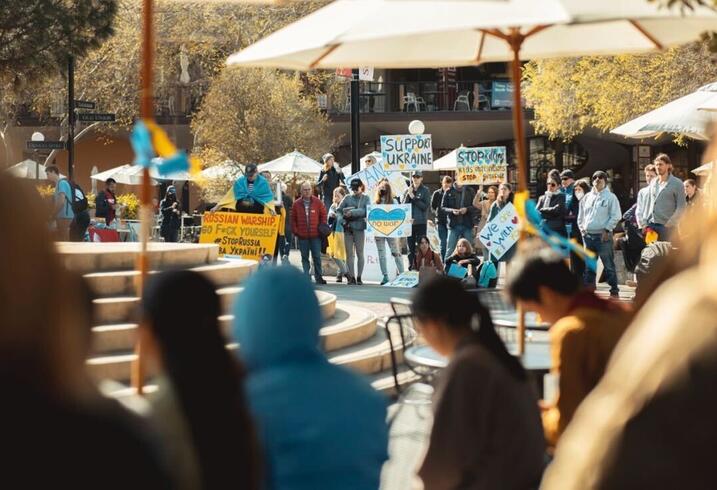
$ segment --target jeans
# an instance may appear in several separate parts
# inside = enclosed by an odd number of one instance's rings
[[[399,273],[401,275],[404,271],[404,265],[401,253],[399,247],[398,239],[394,238],[379,237],[375,237],[375,241],[378,252],[379,262],[380,268],[384,278],[388,277],[386,254],[386,243],[388,243],[389,248],[394,259]]]
[[[343,276],[344,275],[346,274],[348,270],[346,262],[343,260],[335,258],[333,258],[333,260],[339,270],[339,275]]]
[[[612,232],[607,241],[603,241],[600,233],[595,234],[587,234],[583,235],[583,241],[585,248],[597,254],[602,261],[610,288],[610,294],[616,294],[619,292],[614,257],[612,236]],[[595,288],[596,273],[586,267],[584,274],[584,284],[588,287]]]
[[[283,256],[288,256],[290,252],[292,246],[293,240],[293,235],[291,232],[287,232],[285,236],[285,240],[284,241],[283,246],[280,250],[280,254]]]
[[[299,238],[298,243],[301,254],[302,264],[303,270],[306,275],[310,275],[310,269],[309,254],[310,252],[313,260],[315,278],[318,282],[322,277],[321,252],[321,238],[310,238],[309,239]]]
[[[444,261],[446,257],[448,230],[447,225],[443,223],[437,223],[437,230],[440,242],[440,252],[441,260]]]
[[[647,227],[652,228],[658,235],[658,241],[670,241],[670,229],[664,225],[655,223],[648,223]]]
[[[450,256],[454,251],[459,240],[459,239],[464,238],[472,243],[472,226],[456,225],[456,226],[448,230],[447,250],[446,254]]]
[[[350,275],[355,278],[361,276],[364,268],[364,255],[365,233],[364,229],[359,231],[345,232],[344,237],[347,259],[348,270]],[[357,262],[355,269],[354,258],[356,254]]]
[[[409,264],[409,268],[412,268],[414,263],[415,257],[415,252],[417,247],[417,243],[419,239],[427,234],[427,224],[413,224],[412,227],[412,235],[409,237],[407,237],[408,249],[409,251],[408,256]]]

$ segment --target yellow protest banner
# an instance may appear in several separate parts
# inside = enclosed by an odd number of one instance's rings
[[[259,260],[264,255],[273,255],[275,248],[278,231],[280,216],[256,214],[221,212],[208,213],[203,214],[202,228],[199,242],[219,245],[219,255],[232,255],[247,259]]]

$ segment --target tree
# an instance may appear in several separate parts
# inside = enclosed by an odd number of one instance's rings
[[[528,105],[534,109],[535,115],[534,125],[536,132],[545,134],[552,139],[570,140],[590,126],[606,132],[642,114],[687,94],[717,78],[717,67],[706,43],[700,42],[668,50],[663,53],[640,55],[625,55],[605,57],[589,57],[533,61],[526,64],[523,72],[524,94]]]
[[[220,156],[217,160],[229,159],[243,163],[268,161],[296,149],[310,156],[320,155],[332,146],[333,142],[329,134],[327,117],[319,111],[315,98],[302,95],[303,84],[299,77],[272,69],[226,68],[214,81],[192,123],[199,152],[211,150]]]
[[[50,65],[65,65],[68,56],[80,57],[92,48],[99,46],[101,42],[112,34],[112,24],[116,10],[116,0],[16,0],[0,9],[0,72],[1,76],[14,79],[21,77],[27,82],[40,75]],[[18,81],[5,79],[4,83],[13,83]]]

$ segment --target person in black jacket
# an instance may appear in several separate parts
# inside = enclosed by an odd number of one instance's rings
[[[565,218],[567,235],[570,239],[576,240],[578,244],[582,245],[582,236],[577,225],[577,218],[579,210],[579,197],[575,195],[575,189],[576,185],[573,170],[567,169],[562,171],[560,175],[563,192],[565,194],[566,208]],[[584,261],[571,251],[570,258],[570,269],[578,278],[583,276],[585,266]]]
[[[412,220],[412,235],[407,238],[409,252],[408,256],[410,269],[412,268],[415,258],[418,239],[427,234],[427,219],[430,196],[430,191],[423,183],[423,176],[421,171],[412,172],[411,185],[406,191],[403,197],[403,204],[411,204]]]
[[[455,181],[452,187],[444,193],[442,207],[448,218],[448,230],[449,228],[447,248],[450,251],[454,250],[460,238],[465,238],[470,242],[473,238],[472,234],[473,224],[473,215],[475,211],[473,204],[475,193],[470,187],[462,185],[459,181]]]
[[[436,226],[440,242],[440,251],[441,259],[445,261],[447,246],[448,230],[447,226],[448,220],[447,213],[443,210],[442,205],[444,195],[451,187],[453,183],[453,179],[449,176],[444,176],[442,180],[442,187],[437,190],[432,194],[431,203],[431,208],[435,216]]]
[[[542,218],[542,226],[558,233],[567,237],[566,225],[565,220],[566,208],[565,204],[566,198],[565,194],[560,191],[560,184],[553,175],[547,179],[547,190],[544,195],[540,196],[538,200],[537,206]]]
[[[345,178],[340,168],[336,163],[333,155],[329,153],[322,156],[323,164],[323,168],[320,173],[317,185],[326,209],[330,208],[333,202],[333,192],[335,188],[342,184],[345,184]]]
[[[181,224],[181,207],[176,195],[176,189],[173,185],[168,187],[165,197],[160,203],[160,211],[162,219],[160,230],[160,234],[164,239],[165,242],[178,242],[178,234]]]
[[[115,194],[116,182],[114,178],[108,178],[105,182],[105,189],[97,193],[96,198],[96,211],[95,216],[98,218],[105,218],[105,224],[110,227],[115,220],[116,216],[117,203]]]

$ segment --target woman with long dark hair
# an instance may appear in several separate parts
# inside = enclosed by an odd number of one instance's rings
[[[520,362],[510,354],[496,332],[489,313],[476,296],[465,291],[459,282],[450,278],[438,277],[419,287],[413,299],[413,310],[416,326],[430,345],[439,353],[450,358],[449,366],[443,371],[435,393],[435,418],[427,454],[419,473],[427,490],[464,488],[479,489],[519,489],[538,488],[542,473],[545,446],[537,399]]]
[[[148,350],[154,351],[164,373],[159,392],[153,402],[156,422],[164,436],[172,466],[180,475],[183,488],[201,488],[205,490],[223,488],[258,489],[259,485],[258,451],[253,427],[243,392],[243,377],[238,363],[225,348],[226,341],[219,328],[220,301],[211,282],[200,274],[188,271],[171,271],[153,277],[144,292],[142,331]]]

